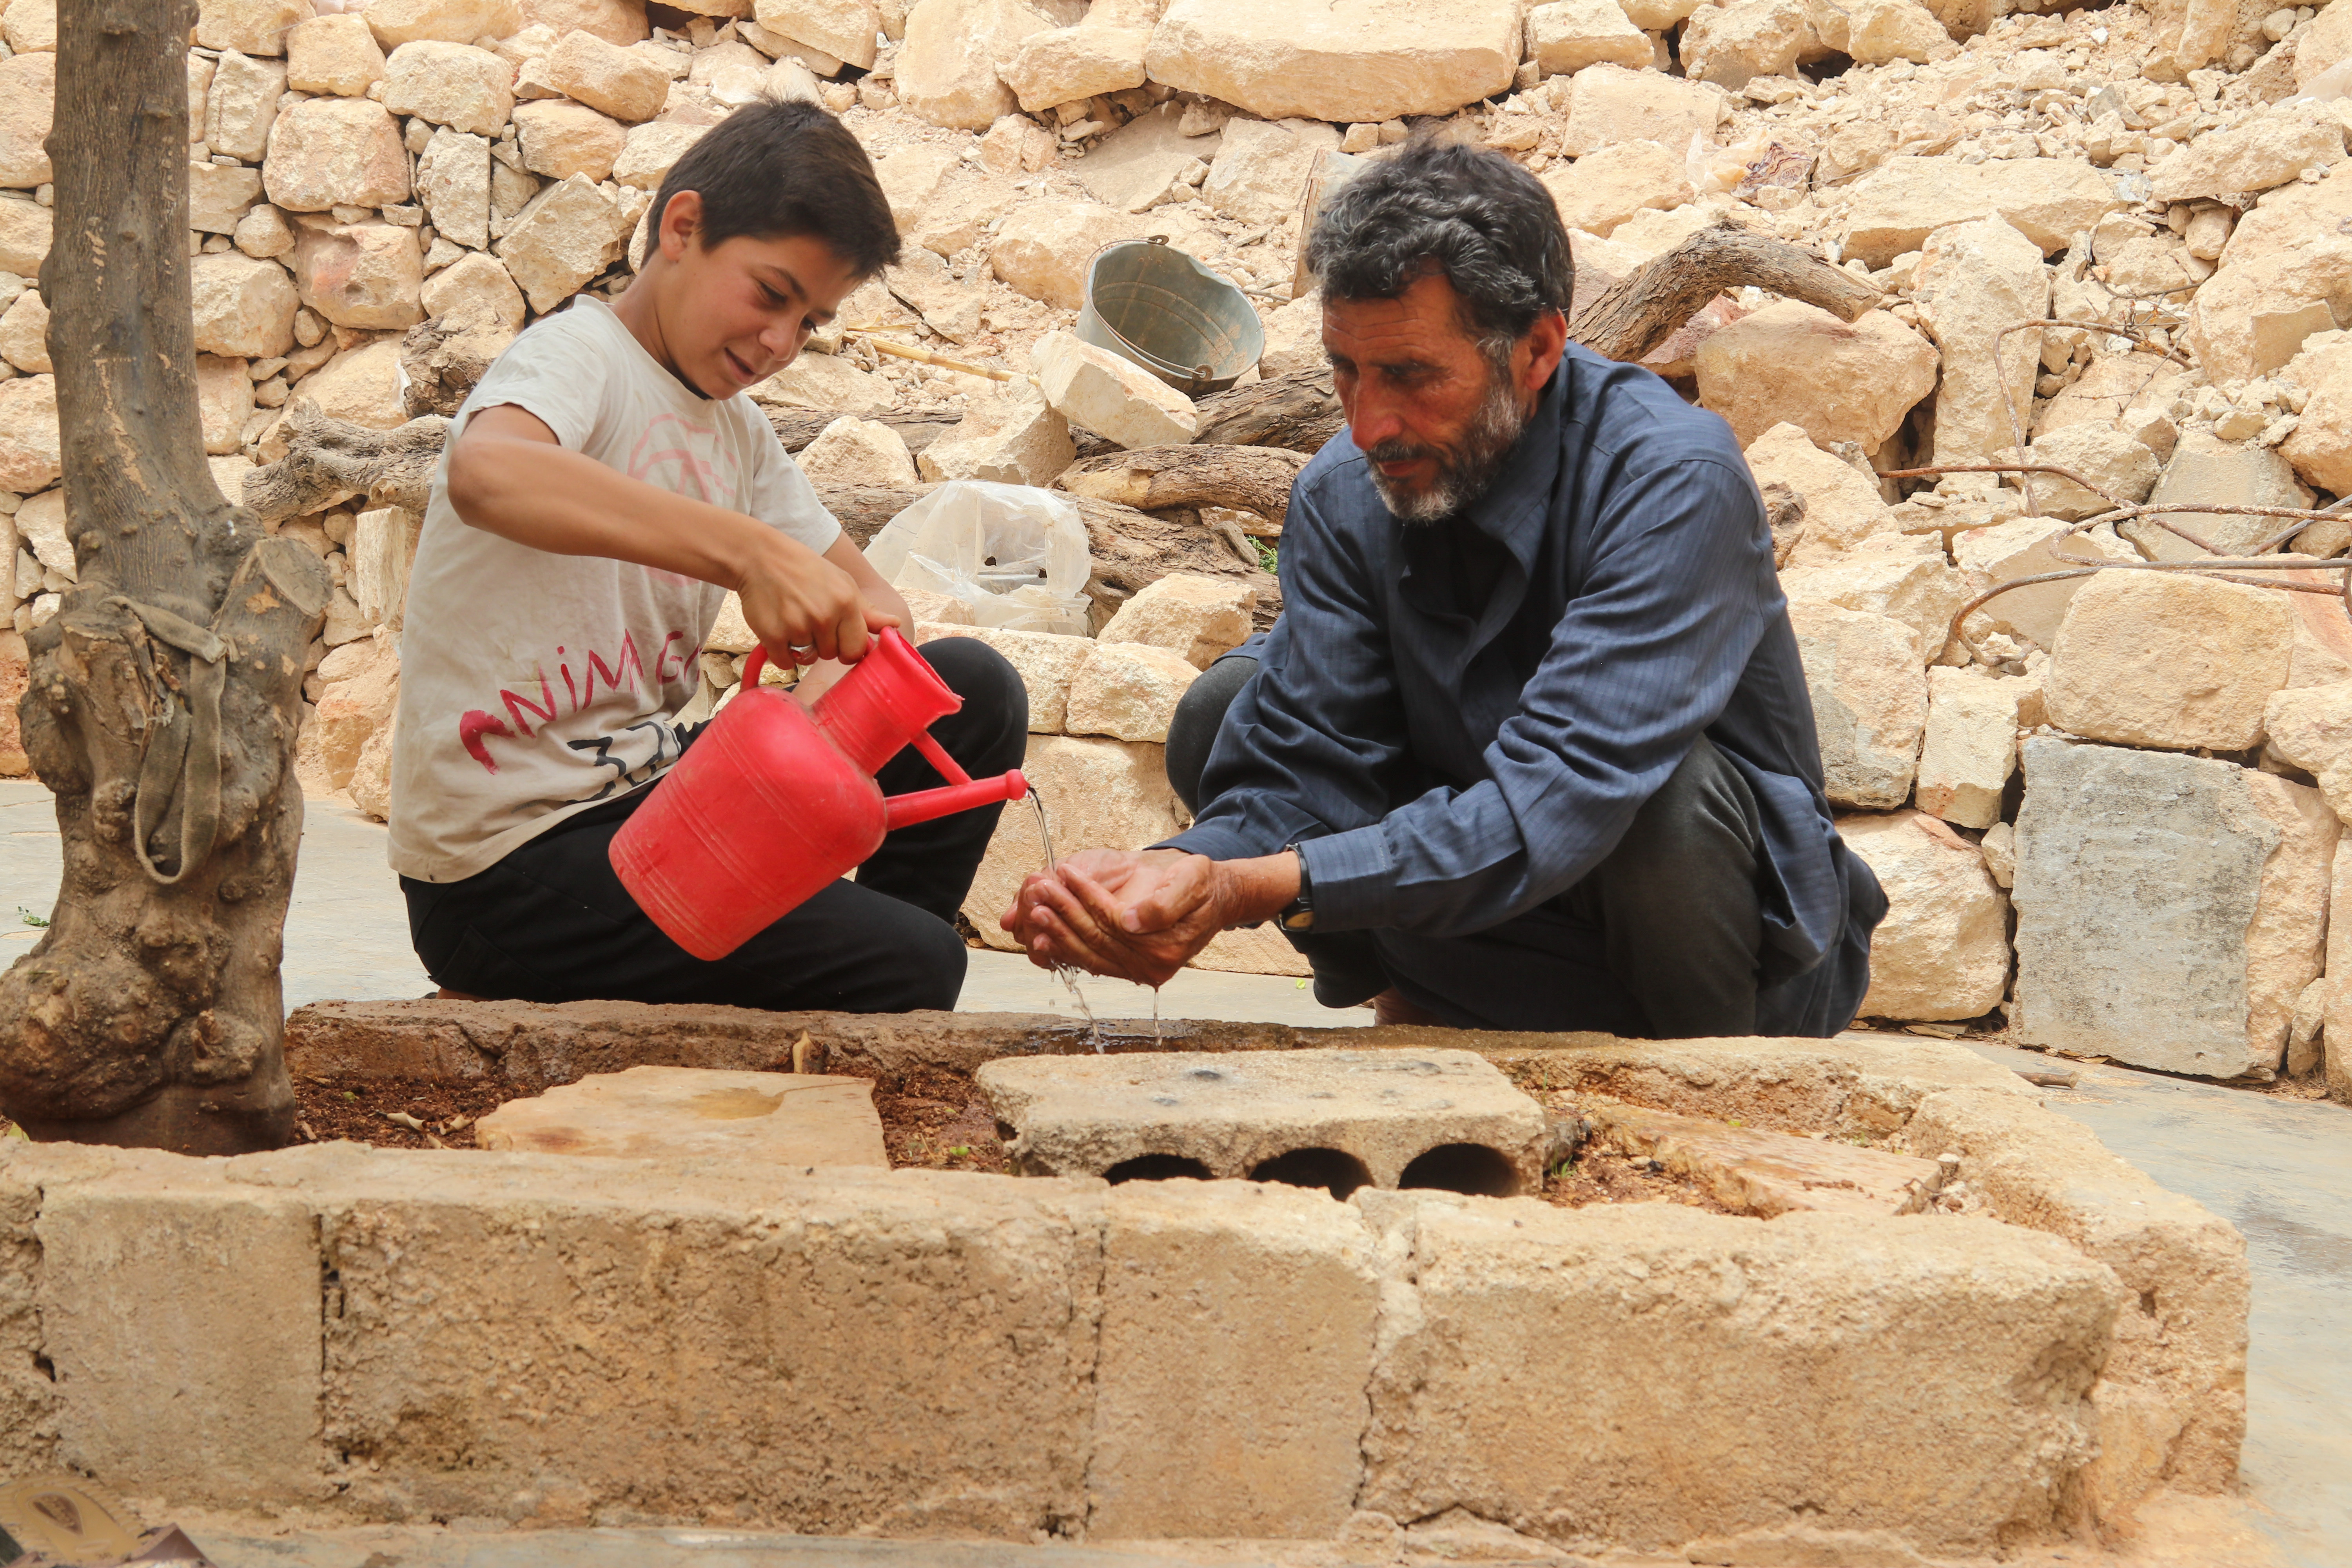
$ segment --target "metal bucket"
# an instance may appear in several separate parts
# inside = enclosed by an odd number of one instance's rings
[[[1209,270],[1191,256],[1155,238],[1112,243],[1095,254],[1087,268],[1084,303],[1075,329],[1079,339],[1141,364],[1173,388],[1191,396],[1225,389],[1262,357],[1265,332],[1254,306],[1239,289]]]

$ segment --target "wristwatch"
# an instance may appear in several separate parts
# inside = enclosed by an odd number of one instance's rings
[[[1305,931],[1313,929],[1314,918],[1311,885],[1304,856],[1298,841],[1286,846],[1286,850],[1297,857],[1298,867],[1298,889],[1295,898],[1277,913],[1276,920],[1281,929],[1289,931]]]

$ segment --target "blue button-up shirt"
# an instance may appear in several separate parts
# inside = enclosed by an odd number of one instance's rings
[[[1803,669],[1778,582],[1761,500],[1735,438],[1719,416],[1687,405],[1656,375],[1571,346],[1490,492],[1453,524],[1408,529],[1380,500],[1362,453],[1343,431],[1297,479],[1279,553],[1285,611],[1221,729],[1202,781],[1203,810],[1172,845],[1223,860],[1264,856],[1298,841],[1321,931],[1386,928],[1450,936],[1489,929],[1560,895],[1595,868],[1703,733],[1738,766],[1757,797],[1764,843],[1759,877],[1765,944],[1758,1026],[1764,1033],[1823,1035],[1845,1026],[1867,989],[1869,935],[1886,908],[1875,879],[1834,833]],[[1447,531],[1466,526],[1493,545],[1443,558]]]

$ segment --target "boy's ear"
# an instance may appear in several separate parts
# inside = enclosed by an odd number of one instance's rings
[[[681,259],[688,247],[696,242],[701,225],[701,202],[698,192],[688,190],[673,194],[664,209],[657,236],[660,250],[665,258],[674,262]]]

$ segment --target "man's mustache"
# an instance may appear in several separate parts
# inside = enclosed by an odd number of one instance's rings
[[[1443,461],[1444,454],[1441,448],[1412,444],[1398,439],[1379,443],[1366,453],[1367,458],[1377,463],[1396,463],[1420,460],[1425,458],[1436,458]]]

